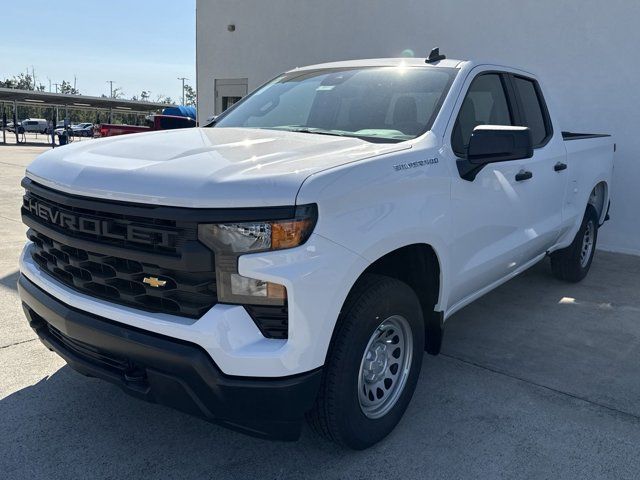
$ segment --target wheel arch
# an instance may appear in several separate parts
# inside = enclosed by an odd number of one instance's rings
[[[591,205],[595,208],[598,215],[599,223],[602,224],[605,220],[608,208],[609,192],[609,187],[606,180],[599,180],[593,188],[590,193],[587,204]]]
[[[422,243],[413,243],[395,249],[384,254],[371,263],[359,276],[352,287],[345,303],[362,277],[368,274],[375,274],[387,276],[402,281],[415,291],[423,311],[425,327],[425,350],[429,353],[434,355],[439,353],[441,346],[443,330],[443,312],[434,311],[442,291],[442,273],[441,262],[435,249],[430,244]]]

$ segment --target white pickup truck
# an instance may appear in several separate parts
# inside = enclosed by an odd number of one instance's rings
[[[298,68],[278,76],[230,108],[206,128],[163,131],[78,143],[44,153],[27,168],[22,212],[29,240],[20,259],[19,289],[26,316],[42,341],[81,373],[114,382],[133,395],[190,412],[243,432],[268,438],[297,439],[305,415],[316,431],[346,446],[361,450],[384,438],[400,420],[414,392],[425,352],[439,353],[445,320],[458,310],[548,256],[555,276],[575,283],[587,274],[594,254],[598,229],[607,218],[615,145],[609,135],[562,133],[545,101],[539,80],[527,71],[500,65],[447,59],[435,50],[428,58],[359,60]]]

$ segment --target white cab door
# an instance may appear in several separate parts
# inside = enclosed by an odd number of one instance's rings
[[[473,179],[463,179],[456,170],[452,174],[452,236],[450,272],[452,281],[448,303],[451,307],[498,281],[520,266],[527,241],[527,231],[529,208],[527,195],[523,194],[523,183],[516,180],[518,173],[526,167],[530,159],[522,159],[489,164],[484,166]],[[451,155],[450,164],[456,165],[459,158],[464,157],[473,129],[479,125],[516,125],[516,111],[508,94],[509,82],[507,74],[487,72],[476,75],[470,83],[456,114],[449,139],[450,148],[445,148]]]
[[[540,87],[534,79],[518,75],[509,75],[513,94],[518,111],[517,124],[530,129],[534,151],[533,157],[524,161],[522,166],[525,172],[531,172],[531,178],[522,182],[518,189],[525,211],[524,219],[526,219],[525,232],[527,241],[522,253],[522,261],[528,262],[543,254],[555,244],[561,233],[563,204],[567,182],[566,150],[561,135],[553,135],[552,125]]]
[[[526,220],[529,213],[528,200],[529,194],[516,177],[526,165],[524,159],[486,165],[472,182],[456,178],[452,183],[452,223],[453,242],[451,250],[451,262],[453,283],[448,304],[453,305],[489,286],[513,272],[522,265],[524,252],[529,241],[530,234]]]
[[[444,150],[449,151],[453,166],[464,156],[473,129],[480,124],[525,126],[530,129],[534,150],[531,158],[486,164],[474,178],[464,178],[453,173],[452,200],[451,291],[448,304],[452,307],[485,290],[544,253],[556,242],[561,232],[563,200],[567,183],[565,168],[566,151],[559,135],[553,135],[553,129],[540,88],[535,80],[515,73],[485,71],[477,74],[469,81],[467,90],[461,101]]]

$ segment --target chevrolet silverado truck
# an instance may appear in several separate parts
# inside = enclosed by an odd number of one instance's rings
[[[22,216],[29,236],[20,261],[19,291],[27,319],[43,343],[81,373],[115,383],[134,396],[183,410],[255,436],[288,440],[297,439],[305,416],[315,431],[349,448],[363,449],[383,439],[402,418],[416,387],[424,354],[440,352],[445,321],[458,310],[547,257],[556,278],[577,283],[589,272],[600,226],[607,220],[615,144],[609,135],[562,132],[534,73],[504,65],[446,59],[435,50],[428,58],[359,60],[298,68],[274,78],[215,119],[208,127],[154,132],[69,145],[42,154],[26,170]]]

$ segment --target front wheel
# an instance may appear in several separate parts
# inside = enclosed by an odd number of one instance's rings
[[[592,205],[588,205],[580,228],[570,246],[551,254],[551,265],[553,274],[559,279],[566,281],[575,283],[580,281],[586,277],[591,266],[596,247],[599,221],[598,215],[596,210]]]
[[[409,286],[395,279],[378,275],[366,275],[358,283],[349,297],[337,325],[324,369],[322,383],[316,404],[308,416],[309,423],[315,431],[332,440],[354,449],[364,449],[381,440],[391,432],[403,415],[413,395],[421,367],[424,345],[424,327],[422,311],[418,298]]]

